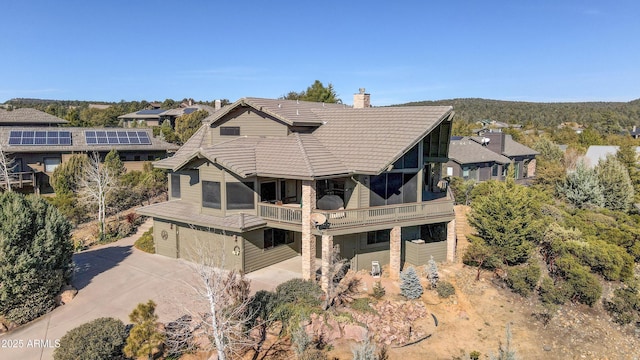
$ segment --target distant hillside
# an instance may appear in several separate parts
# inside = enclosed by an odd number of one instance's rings
[[[401,104],[406,106],[431,105],[452,105],[457,115],[455,119],[470,122],[487,119],[509,123],[515,123],[524,125],[545,126],[554,126],[564,122],[575,122],[585,125],[590,125],[600,123],[616,123],[625,128],[629,128],[635,125],[640,125],[640,99],[627,102],[588,102],[566,103],[542,103],[505,101],[471,98],[467,99],[456,99],[432,101],[424,101]]]

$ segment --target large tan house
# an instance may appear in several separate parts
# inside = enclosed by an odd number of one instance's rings
[[[389,266],[391,275],[397,277],[404,262],[417,265],[426,264],[432,255],[438,261],[453,260],[455,248],[453,201],[447,190],[440,187],[442,166],[446,163],[454,110],[448,106],[368,108],[369,95],[361,93],[354,96],[354,106],[255,98],[243,98],[210,116],[196,134],[171,157],[155,162],[154,166],[169,170],[169,201],[140,208],[138,212],[153,218],[156,253],[171,257],[193,259],[199,248],[213,244],[226,267],[250,272],[301,255],[303,279],[316,279],[316,258],[321,257],[322,273],[326,274],[331,251],[338,244],[341,256],[350,259],[352,268],[370,270],[373,262]],[[328,280],[322,276],[325,287]]]

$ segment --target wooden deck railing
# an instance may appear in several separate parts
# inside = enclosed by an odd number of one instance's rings
[[[299,206],[293,207],[288,206],[284,205],[277,205],[266,203],[258,203],[258,215],[264,219],[286,223],[300,225],[302,222],[302,210]]]
[[[436,217],[442,217],[453,216],[453,201],[446,199],[416,203],[409,203],[357,209],[351,209],[327,211],[315,210],[312,212],[323,214],[327,220],[326,228],[331,229],[336,229],[397,222],[412,220],[426,219]]]
[[[25,185],[27,185],[35,187],[35,172],[15,172],[9,174],[9,182],[12,187],[17,187],[21,188]],[[0,174],[0,187],[6,187],[6,182],[3,175]]]
[[[440,199],[416,203],[410,203],[354,209],[348,209],[327,211],[323,210],[313,210],[312,213],[318,213],[324,215],[328,221],[325,225],[327,229],[337,229],[364,226],[385,223],[389,223],[424,219],[453,216],[453,201],[450,196],[446,196]],[[302,225],[302,209],[299,207],[292,207],[284,205],[277,205],[265,203],[258,203],[258,215],[264,219],[289,224]]]

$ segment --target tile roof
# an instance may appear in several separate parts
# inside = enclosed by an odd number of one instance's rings
[[[167,202],[157,203],[139,208],[135,211],[142,215],[172,220],[200,226],[219,228],[224,230],[239,231],[246,231],[265,226],[267,221],[257,216],[249,214],[237,214],[225,216],[217,216],[201,214],[199,204],[191,203],[180,200],[172,200]]]
[[[12,126],[10,127],[0,127],[0,143],[5,144],[5,148],[8,152],[15,153],[50,152],[98,151],[109,151],[113,149],[120,151],[176,151],[179,147],[175,144],[169,143],[160,139],[153,137],[152,129],[148,128],[95,128],[73,127],[64,127],[54,128],[58,131],[71,131],[72,145],[9,145],[9,136],[10,132],[15,130],[30,131],[36,131],[51,130],[50,128],[34,127],[22,127]],[[86,130],[112,131],[116,130],[137,131],[146,131],[151,141],[151,145],[127,144],[118,144],[88,145],[86,141],[85,134]]]
[[[244,98],[205,119],[207,123],[172,157],[156,162],[156,166],[175,170],[195,156],[203,155],[209,159],[217,158],[220,164],[227,161],[225,167],[238,169],[240,176],[248,176],[250,169],[250,152],[247,147],[255,146],[255,173],[273,176],[307,178],[360,173],[378,175],[410,149],[435,127],[454,113],[451,106],[420,106],[353,109],[344,105],[286,100]],[[309,133],[292,132],[288,137],[260,137],[223,143],[210,146],[205,145],[206,134],[211,123],[223,118],[230,111],[237,106],[251,106],[290,125],[310,126],[313,132]],[[235,164],[239,161],[244,162],[242,166]],[[233,161],[226,160],[234,157]]]
[[[29,124],[41,124],[45,125],[52,124],[56,125],[69,123],[67,121],[39,110],[31,108],[19,108],[9,111],[4,109],[0,109],[0,124],[5,125],[17,126]]]
[[[450,159],[460,164],[466,164],[490,162],[494,162],[500,164],[507,164],[511,162],[511,160],[505,156],[496,153],[490,150],[476,141],[468,137],[463,137],[458,140],[451,140],[448,155]]]
[[[534,155],[538,155],[539,152],[513,140],[512,135],[506,135],[504,141],[505,141],[503,154],[509,157],[519,156]]]

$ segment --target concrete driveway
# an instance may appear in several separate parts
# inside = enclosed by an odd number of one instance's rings
[[[148,254],[132,247],[135,240],[152,225],[150,220],[139,228],[137,234],[110,244],[75,254],[74,259],[77,269],[72,283],[79,291],[73,301],[32,322],[10,332],[0,337],[0,359],[52,359],[56,341],[73,328],[100,317],[116,317],[128,324],[128,316],[138,303],[154,300],[157,305],[156,312],[162,322],[170,321],[199,306],[195,301],[199,299],[191,285],[198,283],[198,279],[190,266],[186,262],[153,254]],[[301,261],[298,257],[269,268],[260,270],[247,275],[251,280],[252,292],[263,289],[272,290],[280,283],[295,277],[301,277]]]

